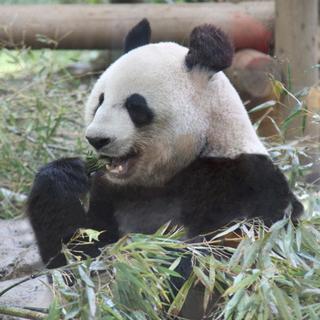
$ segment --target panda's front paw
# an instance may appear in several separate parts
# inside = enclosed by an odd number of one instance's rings
[[[27,205],[27,209],[28,215],[36,236],[43,262],[50,268],[58,267],[66,263],[64,255],[61,252],[61,244],[64,239],[72,234],[79,228],[86,227],[87,223],[86,218],[86,209],[83,204],[83,200],[88,194],[90,185],[88,176],[87,176],[84,163],[81,159],[75,158],[64,158],[52,162],[42,167],[37,174],[28,198]]]
[[[33,188],[45,190],[48,192],[52,191],[56,195],[67,196],[71,194],[76,194],[78,195],[87,193],[89,190],[89,179],[86,171],[84,162],[78,158],[63,158],[52,162],[42,167],[37,174],[35,179]]]

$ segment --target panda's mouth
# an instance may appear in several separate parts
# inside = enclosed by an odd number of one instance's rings
[[[120,178],[125,178],[131,173],[134,166],[138,159],[138,154],[136,151],[132,150],[124,156],[118,157],[101,156],[99,157],[105,159],[107,163],[106,162],[105,168],[108,174],[115,177]]]

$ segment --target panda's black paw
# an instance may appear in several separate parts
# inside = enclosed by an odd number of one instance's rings
[[[30,221],[35,233],[43,262],[50,268],[54,268],[66,264],[65,256],[61,253],[62,243],[66,237],[70,237],[79,228],[87,227],[86,212],[83,200],[89,192],[90,183],[85,168],[85,164],[81,159],[75,158],[64,158],[52,162],[42,167],[36,175],[27,203],[27,210]]]
[[[63,158],[52,162],[42,167],[37,174],[34,182],[33,189],[38,189],[40,192],[45,190],[53,195],[65,197],[70,196],[70,194],[76,195],[86,194],[89,190],[90,185],[88,175],[87,175],[84,162],[78,158]]]

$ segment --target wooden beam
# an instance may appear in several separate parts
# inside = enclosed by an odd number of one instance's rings
[[[161,4],[122,4],[100,5],[1,5],[0,14],[0,41],[6,48],[13,48],[19,46],[29,46],[33,48],[51,47],[65,49],[92,49],[121,48],[123,39],[130,28],[144,17],[149,18],[153,30],[152,41],[175,41],[183,44],[187,44],[189,34],[195,26],[205,23],[213,23],[227,32],[233,38],[236,48],[253,48],[260,51],[267,52],[269,48],[272,36],[274,13],[274,3],[269,1],[257,2],[248,1],[239,4],[223,3],[179,4],[175,5]],[[44,41],[43,36],[51,40],[53,41]]]

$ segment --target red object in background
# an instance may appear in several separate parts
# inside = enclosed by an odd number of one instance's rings
[[[240,13],[235,13],[230,21],[230,28],[229,32],[232,39],[234,43],[235,49],[239,50],[240,49],[251,48],[265,53],[269,53],[270,46],[273,38],[272,32],[262,23],[251,16]]]

